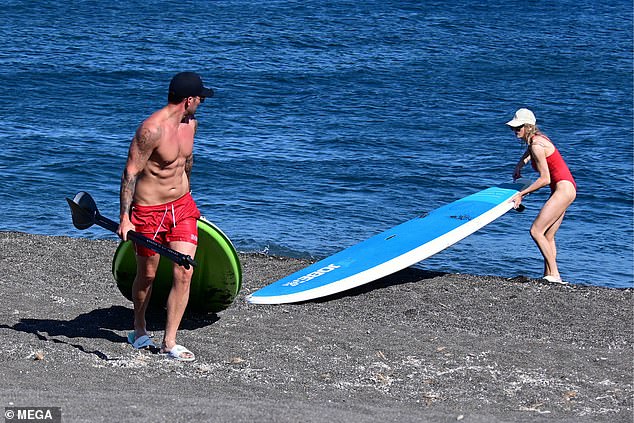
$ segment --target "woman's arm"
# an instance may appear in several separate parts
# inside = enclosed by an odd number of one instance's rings
[[[515,167],[513,175],[513,179],[516,180],[521,178],[521,171],[524,166],[530,161],[530,153],[529,149],[527,149],[518,162]]]
[[[529,147],[526,154],[525,163],[529,160],[533,160],[539,173],[539,177],[534,182],[524,189],[511,200],[514,202],[514,208],[518,208],[521,203],[524,196],[541,188],[550,184],[550,175],[546,159],[546,154],[544,146],[541,144],[532,143]],[[518,166],[522,163],[521,159]]]

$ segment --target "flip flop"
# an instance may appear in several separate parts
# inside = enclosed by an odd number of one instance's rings
[[[166,351],[162,350],[160,354],[165,355],[170,358],[175,360],[187,362],[191,362],[195,360],[195,355],[190,351],[186,348],[182,346],[177,344],[170,351]]]
[[[128,333],[127,337],[128,343],[132,345],[136,349],[147,349],[156,348],[156,346],[153,342],[148,335],[144,335],[136,339],[135,338],[135,332],[133,331]]]

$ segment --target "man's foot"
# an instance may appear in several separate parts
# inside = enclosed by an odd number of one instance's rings
[[[128,333],[127,339],[129,344],[130,344],[136,349],[149,349],[156,348],[156,346],[147,334],[137,337],[134,331]]]
[[[190,362],[195,360],[195,355],[190,351],[186,348],[177,344],[169,350],[164,346],[161,349],[160,354],[166,355],[170,358],[182,361]]]

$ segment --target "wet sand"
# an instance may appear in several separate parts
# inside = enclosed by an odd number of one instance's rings
[[[4,406],[61,406],[64,422],[158,421],[269,422],[456,422],[633,422],[633,290],[553,285],[519,276],[513,279],[436,273],[411,268],[355,290],[315,302],[276,306],[247,305],[243,297],[259,288],[309,264],[305,261],[241,253],[244,274],[243,289],[233,305],[216,315],[186,315],[178,341],[197,354],[195,363],[180,363],[148,351],[135,351],[125,342],[132,325],[132,305],[118,292],[111,274],[111,259],[117,244],[113,239],[100,241],[0,232],[0,280],[1,398]],[[148,319],[159,343],[165,314],[156,310]]]

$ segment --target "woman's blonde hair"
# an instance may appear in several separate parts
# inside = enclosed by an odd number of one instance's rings
[[[543,134],[537,126],[532,124],[527,123],[527,124],[522,125],[524,126],[524,139],[528,142],[536,135],[543,135]]]

